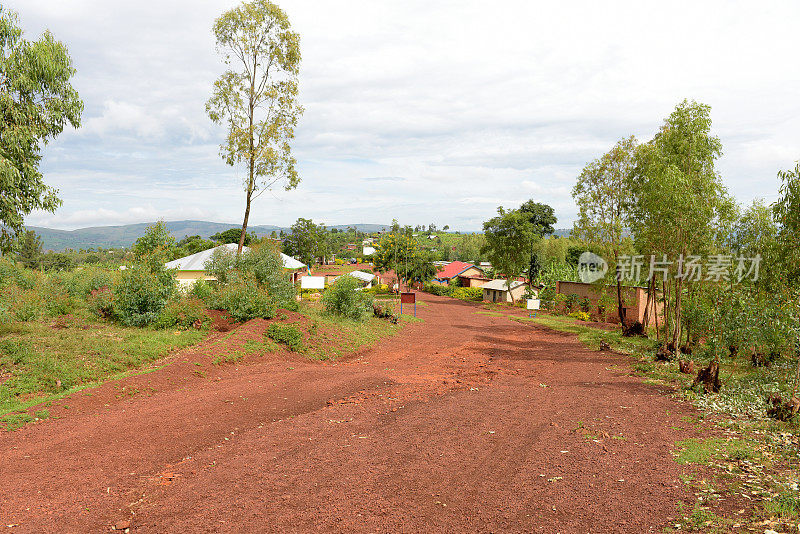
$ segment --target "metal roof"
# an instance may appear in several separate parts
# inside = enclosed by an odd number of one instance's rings
[[[366,282],[370,282],[375,279],[375,275],[373,274],[357,270],[355,270],[344,274],[348,274],[361,281]]]
[[[215,250],[222,248],[226,249],[232,253],[236,252],[238,248],[238,244],[233,243],[225,244],[209,249],[181,258],[169,262],[165,264],[166,268],[171,269],[176,269],[180,271],[205,271],[205,265],[211,258]],[[292,270],[300,269],[307,267],[303,263],[282,253],[281,254],[284,268]],[[249,252],[251,249],[245,246],[242,252]]]
[[[507,281],[503,279],[495,279],[480,286],[483,289],[502,290],[500,291],[508,290]],[[522,281],[511,281],[511,288],[516,289],[517,287],[525,285]]]

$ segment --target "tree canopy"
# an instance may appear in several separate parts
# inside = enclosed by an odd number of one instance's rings
[[[317,225],[310,219],[299,218],[291,227],[291,233],[284,238],[282,244],[284,253],[290,256],[295,257],[307,265],[313,265],[317,258],[324,258],[328,253],[328,248],[327,229],[322,225]]]
[[[57,191],[45,184],[39,167],[42,157],[42,147],[62,132],[67,123],[78,128],[84,104],[70,82],[76,72],[65,45],[57,41],[48,30],[35,42],[24,39],[17,14],[0,6],[0,217],[0,218],[0,251],[7,252],[11,248],[15,235],[22,231],[25,216],[35,210],[55,211],[61,203]]]
[[[252,201],[281,181],[286,191],[295,188],[300,180],[290,145],[302,108],[297,102],[299,65],[300,61],[299,35],[292,31],[288,17],[277,5],[267,0],[252,0],[226,12],[216,20],[213,27],[218,50],[222,55],[227,69],[215,82],[212,96],[206,104],[207,115],[216,123],[224,123],[228,131],[220,152],[224,161],[231,166],[242,164],[247,168],[244,183],[246,203],[239,245],[240,253],[244,243]]]

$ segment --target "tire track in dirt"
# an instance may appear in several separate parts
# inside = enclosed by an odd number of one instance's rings
[[[424,323],[408,324],[400,334],[345,361],[323,364],[285,355],[269,355],[217,370],[203,379],[191,374],[195,358],[214,358],[207,344],[177,355],[173,364],[157,371],[100,387],[91,395],[63,401],[76,406],[59,411],[64,417],[0,435],[3,457],[0,466],[6,489],[0,501],[2,524],[20,524],[14,531],[97,531],[132,517],[135,532],[288,531],[396,531],[645,532],[662,528],[678,502],[689,498],[677,478],[682,471],[669,454],[675,440],[690,436],[680,427],[680,416],[691,413],[654,388],[610,366],[622,363],[621,357],[587,351],[570,336],[475,313],[477,306],[424,294],[428,306],[418,308]],[[141,387],[154,387],[153,395],[116,399],[120,387]],[[236,339],[260,335],[257,322],[237,329]]]

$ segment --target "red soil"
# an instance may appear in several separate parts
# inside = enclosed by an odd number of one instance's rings
[[[52,418],[11,433],[0,431],[0,526],[15,525],[13,532],[100,532],[131,520],[131,532],[396,531],[657,532],[667,525],[679,501],[694,502],[678,478],[684,469],[671,456],[675,440],[693,436],[692,431],[678,429],[690,409],[631,375],[625,357],[585,350],[572,336],[477,313],[480,306],[426,294],[417,295],[429,305],[417,307],[423,322],[408,324],[398,335],[343,361],[320,364],[292,354],[251,355],[234,365],[210,365],[215,356],[262,337],[267,322],[253,320],[228,333],[213,333],[200,345],[176,354],[165,367],[66,397],[49,408]]]

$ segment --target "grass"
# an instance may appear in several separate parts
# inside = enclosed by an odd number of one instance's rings
[[[357,321],[324,313],[319,307],[312,303],[303,303],[300,312],[307,316],[310,322],[309,333],[300,353],[310,358],[320,360],[337,359],[353,353],[360,349],[371,346],[384,337],[393,335],[399,331],[405,323],[422,321],[421,319],[403,314],[399,319],[397,326],[384,319],[370,317],[363,321]]]
[[[715,460],[754,460],[759,456],[752,443],[745,440],[737,439],[728,440],[719,438],[710,438],[706,439],[692,438],[677,442],[677,446],[681,448],[676,458],[677,462],[683,464],[708,464]]]
[[[67,328],[53,328],[46,320],[0,325],[0,376],[9,376],[0,386],[0,414],[7,427],[14,427],[25,417],[21,413],[11,414],[40,403],[127,373],[160,359],[171,351],[194,344],[205,336],[205,332],[194,330],[180,331],[125,327],[100,321],[85,319],[71,323]]]

